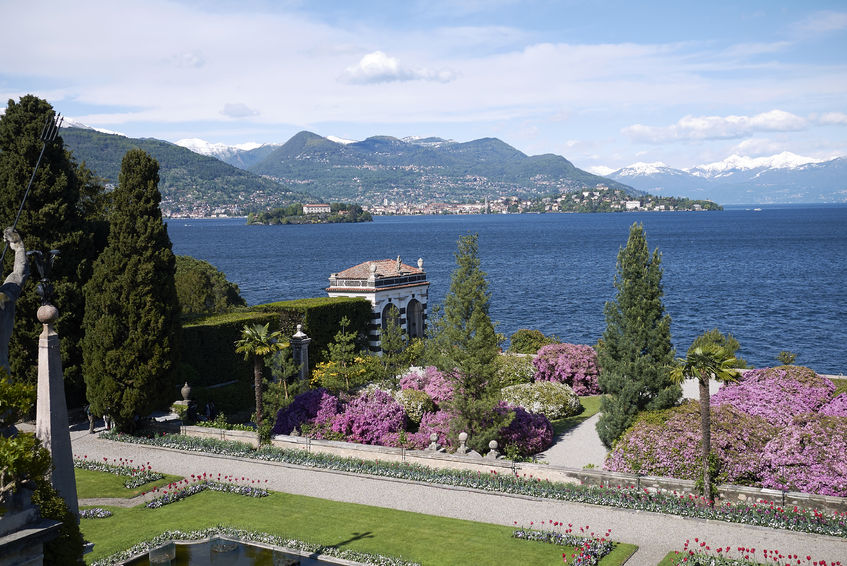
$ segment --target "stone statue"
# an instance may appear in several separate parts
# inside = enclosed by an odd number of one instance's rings
[[[396,265],[396,271],[399,272],[401,271],[401,265],[402,267],[401,259],[400,255],[397,256]]]
[[[29,275],[29,267],[23,242],[17,231],[10,227],[4,230],[3,237],[15,254],[14,259],[14,268],[0,288],[0,366],[8,372],[10,368],[8,356],[9,352],[9,342],[11,338],[14,323],[15,307],[16,302],[20,296],[24,285]]]

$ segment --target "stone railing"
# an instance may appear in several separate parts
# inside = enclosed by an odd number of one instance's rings
[[[654,492],[675,492],[679,494],[697,494],[695,482],[667,477],[645,476],[593,469],[583,469],[528,462],[515,462],[504,458],[497,453],[496,443],[491,443],[492,450],[484,456],[474,453],[446,453],[436,445],[424,450],[411,450],[403,448],[368,445],[338,441],[312,439],[300,436],[276,435],[270,442],[275,447],[368,460],[411,463],[435,468],[505,473],[555,482],[611,487],[632,486]],[[717,487],[720,502],[772,502],[784,508],[796,506],[802,508],[847,513],[847,498],[724,484]],[[190,436],[205,437],[246,442],[256,447],[259,443],[256,433],[249,431],[227,430],[208,427],[169,425],[168,430]]]

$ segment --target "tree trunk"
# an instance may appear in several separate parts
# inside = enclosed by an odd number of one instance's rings
[[[258,431],[261,426],[262,418],[262,361],[260,357],[256,355],[254,358],[254,380],[256,412],[256,426]]]
[[[710,472],[710,464],[709,460],[711,439],[710,428],[710,405],[709,374],[704,374],[698,379],[699,385],[701,436],[702,436],[701,453],[703,460],[703,473],[704,495],[710,506],[714,505],[711,498],[711,486],[712,480]]]

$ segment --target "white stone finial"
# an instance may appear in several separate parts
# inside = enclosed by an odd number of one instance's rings
[[[302,324],[297,324],[296,327],[296,332],[292,337],[296,339],[302,339],[307,337],[307,336],[302,330]]]
[[[423,259],[421,258],[419,258],[417,262],[417,265],[420,270],[423,270]]]

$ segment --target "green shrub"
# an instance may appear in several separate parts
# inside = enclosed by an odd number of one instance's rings
[[[545,415],[549,420],[557,420],[578,414],[582,409],[579,399],[571,387],[565,384],[554,382],[536,382],[534,383],[521,383],[503,388],[501,392],[503,400],[510,404],[519,406],[532,413]]]
[[[37,486],[33,494],[32,500],[38,508],[42,518],[51,519],[62,522],[58,537],[44,545],[44,566],[65,566],[83,564],[83,539],[77,519],[68,508],[65,501],[51,485],[48,480],[39,478],[36,482]]]
[[[510,344],[508,351],[513,353],[534,354],[543,346],[550,344],[558,343],[560,341],[554,336],[548,337],[538,330],[520,329],[510,336]]]
[[[433,401],[428,394],[422,391],[411,389],[405,389],[397,392],[394,396],[395,400],[402,406],[409,420],[416,425],[420,424],[423,415],[427,412],[432,412],[436,409]]]
[[[529,383],[534,380],[535,370],[531,356],[505,355],[501,355],[496,358],[496,364],[497,376],[500,388],[522,383]]]

